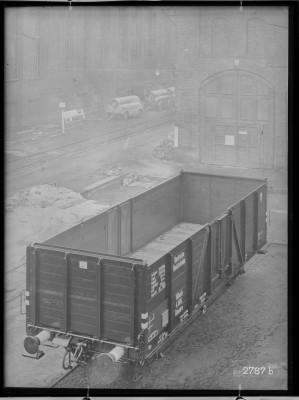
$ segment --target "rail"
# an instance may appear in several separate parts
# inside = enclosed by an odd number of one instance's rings
[[[20,159],[7,161],[7,178],[13,177],[15,175],[22,174],[36,168],[36,166],[43,165],[47,165],[47,163],[53,163],[61,160],[62,155],[53,156],[54,151],[64,150],[63,157],[65,158],[75,156],[96,147],[116,142],[121,139],[131,136],[136,136],[146,132],[146,131],[166,125],[172,122],[172,116],[163,117],[152,121],[147,121],[131,125],[127,128],[111,129],[107,131],[99,137],[89,137],[81,140],[55,147],[45,151],[40,152],[24,157]],[[79,150],[72,149],[79,144],[85,144],[82,149],[81,145]],[[120,133],[125,133],[109,139],[109,137],[113,133],[115,134]],[[31,162],[36,158],[39,158],[35,162]],[[108,136],[107,140],[102,139]],[[48,158],[44,159],[46,155]],[[30,161],[27,164],[26,161]],[[65,151],[67,149],[67,154]]]

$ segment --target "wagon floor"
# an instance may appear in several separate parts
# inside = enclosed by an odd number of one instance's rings
[[[204,225],[197,224],[191,223],[181,222],[169,230],[160,235],[156,238],[141,248],[134,252],[125,255],[129,257],[142,259],[150,265],[156,261],[174,248],[200,230]]]

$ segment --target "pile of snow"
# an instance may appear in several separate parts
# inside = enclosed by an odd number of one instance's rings
[[[170,137],[166,139],[156,147],[153,151],[153,156],[160,159],[164,159],[169,160],[173,158],[174,154],[174,139]]]
[[[87,200],[78,193],[66,188],[48,184],[38,186],[19,192],[14,196],[9,198],[6,205],[6,231],[5,235],[7,254],[7,260],[9,269],[18,264],[24,259],[26,246],[32,242],[43,242],[60,233],[102,212],[110,206],[97,204],[95,200]]]
[[[122,184],[124,186],[138,186],[146,188],[150,188],[151,187],[155,184],[150,177],[143,175],[138,175],[137,173],[133,172],[131,172],[123,179]]]
[[[123,178],[122,182],[122,186],[138,186],[146,188],[148,188],[152,187],[155,183],[156,182],[153,182],[151,177],[143,175],[138,175],[138,174],[127,167],[119,165],[115,165],[117,166],[111,166],[105,169],[102,169],[101,172],[102,173],[109,176],[116,176],[127,175]]]
[[[120,165],[115,165],[117,166],[111,166],[107,168],[101,170],[101,173],[105,175],[112,176],[119,176],[129,172],[129,169],[125,167]]]
[[[54,184],[53,185],[47,184],[37,186],[21,191],[17,193],[13,196],[9,198],[6,204],[7,212],[18,207],[25,207],[29,206],[34,207],[49,207],[53,206],[62,209],[64,209],[76,204],[80,203],[85,200],[79,193],[75,192],[70,189],[63,187],[59,187]]]

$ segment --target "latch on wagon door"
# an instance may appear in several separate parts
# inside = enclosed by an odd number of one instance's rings
[[[21,315],[25,315],[26,313],[26,306],[29,305],[29,292],[24,289],[20,292],[20,313]]]
[[[169,319],[169,311],[168,309],[163,312],[162,313],[162,327],[164,327],[168,325]]]

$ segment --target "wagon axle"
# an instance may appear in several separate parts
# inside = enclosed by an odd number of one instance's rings
[[[65,353],[63,357],[62,366],[64,370],[72,369],[72,363],[76,363],[81,365],[85,365],[91,357],[91,354],[88,348],[88,346],[86,342],[80,342],[75,346],[71,345],[67,347]]]

